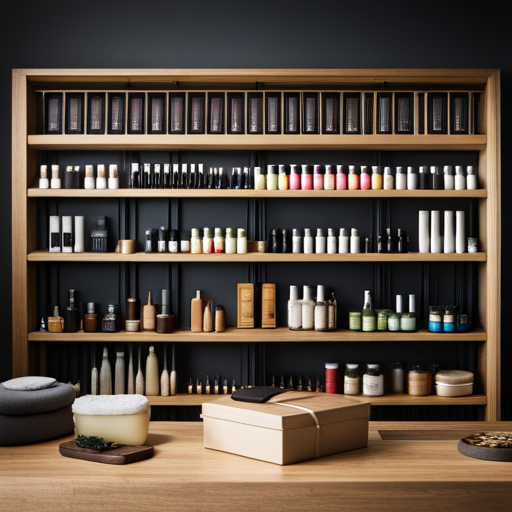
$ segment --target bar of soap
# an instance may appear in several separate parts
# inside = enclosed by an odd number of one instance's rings
[[[145,443],[148,433],[151,411],[148,399],[142,395],[90,395],[76,399],[72,407],[74,415],[76,435],[81,435],[102,437],[106,441],[129,445],[141,445]]]
[[[26,377],[21,377],[9,380],[2,383],[2,384],[6,389],[14,391],[30,391],[46,389],[55,386],[56,382],[55,378],[35,376],[28,376]]]

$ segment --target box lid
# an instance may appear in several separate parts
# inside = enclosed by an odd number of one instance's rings
[[[316,425],[315,415],[320,425],[369,417],[369,409],[370,403],[364,399],[339,395],[310,392],[297,392],[291,391],[276,396],[265,403],[259,404],[236,401],[227,396],[214,401],[202,404],[202,415],[208,417],[277,430],[284,430],[308,427]]]

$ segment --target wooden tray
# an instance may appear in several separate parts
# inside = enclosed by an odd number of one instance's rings
[[[97,450],[84,448],[76,446],[75,441],[69,441],[59,444],[59,450],[60,454],[67,457],[108,464],[123,465],[150,458],[154,453],[153,447],[144,445],[140,446],[128,445],[122,445],[117,448],[101,452]]]

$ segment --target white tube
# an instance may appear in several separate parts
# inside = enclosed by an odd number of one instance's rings
[[[419,253],[430,253],[429,230],[429,211],[419,211]]]
[[[442,253],[441,246],[440,221],[440,211],[431,211],[431,253]]]
[[[75,228],[74,253],[80,253],[84,252],[84,216],[75,216]]]
[[[453,218],[453,211],[444,211],[444,253],[455,253],[455,244]]]
[[[457,211],[456,214],[456,253],[460,254],[466,252],[465,233],[465,211]]]

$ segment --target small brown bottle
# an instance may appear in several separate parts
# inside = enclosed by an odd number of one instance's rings
[[[226,328],[225,313],[224,307],[222,305],[218,305],[216,309],[215,314],[215,332],[219,333],[221,332],[225,332]]]
[[[95,312],[95,303],[91,302],[87,304],[87,314],[84,315],[83,324],[83,328],[84,332],[98,332],[98,316]]]
[[[203,320],[203,331],[206,332],[213,332],[213,316],[212,301],[207,299],[206,304],[204,309]]]
[[[141,317],[142,321],[142,331],[155,331],[156,325],[156,309],[152,302],[152,294],[149,290],[148,297],[148,304],[144,305],[142,309],[142,313]]]
[[[197,289],[196,293],[196,297],[191,300],[191,332],[197,333],[199,332],[203,332],[203,301],[201,298],[201,291]]]
[[[58,306],[54,306],[54,316],[52,317],[48,317],[48,331],[50,332],[59,333],[63,332],[64,328],[64,318],[59,316],[59,310]]]

